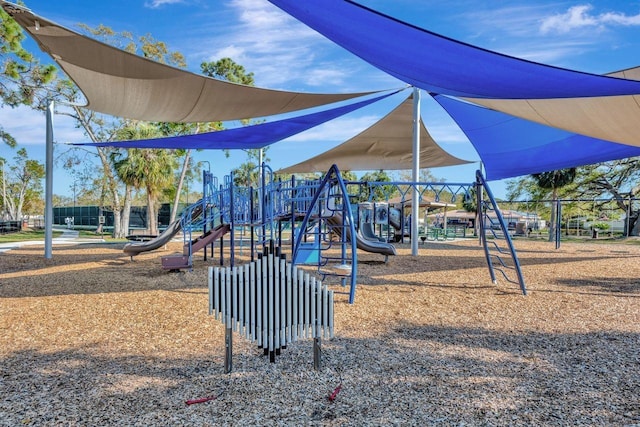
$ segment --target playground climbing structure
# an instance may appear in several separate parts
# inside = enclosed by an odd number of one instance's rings
[[[208,245],[213,258],[214,243],[219,241],[221,266],[223,262],[223,246],[229,244],[230,265],[234,266],[237,249],[249,248],[252,261],[270,245],[276,244],[283,249],[289,247],[291,263],[315,265],[324,283],[337,282],[344,287],[348,285],[349,302],[354,303],[357,274],[357,249],[382,254],[387,258],[396,254],[395,246],[388,242],[393,233],[390,221],[385,233],[372,234],[371,223],[366,238],[361,229],[364,220],[373,216],[360,207],[364,205],[385,206],[389,215],[389,197],[400,195],[401,204],[409,203],[408,196],[417,188],[420,202],[426,199],[456,203],[462,197],[469,200],[475,186],[478,210],[476,225],[493,283],[497,283],[496,272],[500,272],[507,281],[518,284],[525,295],[526,289],[515,249],[507,228],[489,187],[479,171],[475,183],[352,182],[343,180],[337,166],[333,165],[321,179],[292,178],[285,180],[275,179],[272,170],[264,164],[259,168],[260,184],[257,188],[239,185],[233,174],[225,176],[220,186],[208,170],[203,172],[203,198],[183,211],[178,229],[183,231],[184,245],[181,268],[191,268],[195,252],[203,250],[206,261]],[[172,269],[177,259],[162,261],[165,268]],[[402,223],[413,220],[401,216]]]
[[[478,209],[478,226],[481,243],[484,250],[492,282],[497,285],[496,270],[509,282],[519,285],[523,295],[527,294],[526,286],[516,251],[508,227],[491,191],[481,172],[476,171],[476,205]]]

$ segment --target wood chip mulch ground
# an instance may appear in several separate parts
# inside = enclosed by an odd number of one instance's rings
[[[0,426],[113,426],[316,425],[320,426],[459,425],[516,426],[555,425],[640,426],[640,245],[565,243],[557,251],[551,242],[520,240],[515,241],[529,293],[524,297],[516,285],[503,281],[492,285],[482,249],[476,240],[424,243],[415,258],[407,244],[398,245],[398,255],[385,264],[383,256],[359,252],[359,274],[355,305],[347,304],[347,295],[336,296],[336,338],[323,341],[322,369],[314,372],[311,340],[289,345],[272,365],[253,344],[234,336],[234,371],[224,374],[224,326],[207,313],[206,265],[215,265],[219,258],[204,260],[200,252],[193,272],[169,273],[161,269],[160,257],[180,251],[180,243],[136,257],[133,263],[122,251],[122,244],[92,244],[55,246],[52,259],[44,259],[42,246],[26,246],[0,254]],[[187,405],[186,400],[215,397],[203,403]]]

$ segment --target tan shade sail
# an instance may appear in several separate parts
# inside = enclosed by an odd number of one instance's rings
[[[491,99],[465,98],[469,101],[505,113],[532,121],[562,129],[579,134],[619,143],[640,147],[640,96],[634,95],[614,96],[577,98],[533,99],[526,100],[514,99]],[[608,74],[608,76],[640,81],[640,67],[630,69]]]
[[[334,148],[310,159],[278,171],[282,173],[301,173],[326,171],[335,163],[340,170],[348,171],[375,170],[409,170],[413,168],[413,102],[411,96],[385,117],[359,134]],[[426,168],[459,165],[472,162],[457,158],[447,153],[435,142],[421,121],[420,140],[420,168]]]
[[[152,61],[118,49],[72,31],[36,15],[27,9],[0,0],[0,4],[38,43],[41,49],[52,57],[81,90],[87,99],[86,107],[98,112],[115,116],[141,120],[172,122],[200,122],[234,120],[269,116],[341,101],[372,93],[332,94],[315,94],[270,90],[230,83],[203,76]]]

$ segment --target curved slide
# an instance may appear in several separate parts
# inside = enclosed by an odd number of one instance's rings
[[[142,252],[151,251],[160,248],[169,242],[181,229],[181,220],[178,219],[171,224],[160,234],[156,237],[146,242],[127,243],[124,247],[122,251],[132,257]]]
[[[386,242],[386,239],[377,236],[374,231],[373,229],[373,225],[368,222],[364,222],[360,224],[360,231],[365,239],[373,241]]]
[[[182,217],[176,220],[172,223],[160,234],[156,237],[148,241],[144,242],[130,243],[125,245],[122,251],[132,257],[140,253],[155,250],[167,244],[181,229],[181,223]],[[191,222],[201,215],[203,211],[202,200],[200,200],[192,205],[187,209],[191,209]]]
[[[389,223],[395,230],[393,242],[400,242],[403,237],[410,238],[410,230],[406,227],[401,226],[401,211],[396,208],[390,208],[388,217]]]
[[[400,210],[395,208],[389,208],[389,215],[388,219],[391,226],[395,228],[397,230],[401,230],[400,217]]]
[[[369,240],[364,237],[359,230],[356,233],[356,245],[358,249],[368,252],[381,254],[386,256],[393,255],[397,255],[396,248],[391,244],[384,242]],[[327,218],[327,222],[331,225],[335,227],[334,230],[337,234],[341,234],[341,227],[343,224],[342,214],[336,213],[332,216]],[[347,234],[347,238],[351,240],[350,228],[346,226]]]

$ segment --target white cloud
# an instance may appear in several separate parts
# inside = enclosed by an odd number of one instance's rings
[[[512,56],[536,62],[571,68],[576,68],[576,62],[598,53],[602,53],[604,49],[612,49],[621,44],[629,44],[630,40],[625,39],[618,31],[609,31],[623,26],[640,25],[640,15],[632,15],[627,13],[610,11],[603,13],[597,13],[593,6],[587,4],[575,5],[565,8],[563,13],[557,13],[556,5],[549,3],[514,5],[503,7],[488,6],[476,8],[459,16],[459,20],[469,22],[467,29],[471,34],[460,38],[481,47]],[[605,72],[595,64],[593,72]],[[581,63],[579,67],[592,66],[587,63]]]
[[[322,67],[318,67],[311,70],[307,75],[308,84],[319,87],[324,86],[327,82],[331,82],[334,84],[338,84],[343,82],[349,78],[350,74],[348,71],[340,68],[336,68],[336,66],[331,64],[327,64]]]
[[[470,11],[464,13],[461,19],[469,23],[469,27],[476,33],[473,37],[478,38],[489,36],[493,38],[502,38],[498,35],[503,32],[508,38],[529,37],[537,33],[537,22],[546,15],[546,5],[535,4],[533,5],[515,5],[497,8],[490,6],[483,8],[474,8]]]
[[[0,111],[3,129],[15,138],[19,146],[44,146],[46,138],[46,123],[44,114],[33,110],[28,107],[19,107],[15,108],[1,107]],[[59,143],[72,142],[81,142],[89,140],[83,133],[83,132],[75,127],[73,120],[65,116],[54,115],[54,140]]]
[[[372,83],[378,85],[379,81],[368,80],[361,74],[366,70],[379,78],[379,74],[362,61],[354,57],[269,3],[262,0],[233,0],[226,3],[227,9],[210,11],[211,16],[201,16],[202,28],[191,28],[192,50],[188,55],[200,62],[204,58],[208,61],[215,61],[224,57],[229,57],[255,74],[257,86],[302,91],[333,91],[340,92],[361,90],[365,84],[370,90]],[[214,19],[217,24],[215,35],[211,35],[210,26]],[[395,87],[387,82],[382,88]],[[388,82],[395,80],[389,77]]]
[[[614,25],[631,26],[640,25],[640,14],[636,15],[629,15],[619,12],[610,12],[599,14],[593,14],[593,6],[588,4],[571,6],[565,13],[554,15],[543,20],[540,26],[540,30],[542,34],[554,33],[559,34],[569,33],[573,30],[586,28],[590,29],[603,30],[609,25]]]
[[[185,1],[183,0],[151,0],[153,1],[148,1],[144,3],[145,7],[153,8],[157,8],[168,4],[175,4],[182,3]]]
[[[611,23],[626,26],[635,26],[640,25],[640,14],[629,16],[620,13],[613,12],[609,13],[606,13],[600,16],[603,23]]]
[[[592,39],[588,37],[575,38],[563,37],[541,37],[540,30],[540,23],[547,19],[551,13],[549,5],[541,4],[533,5],[519,5],[497,8],[476,9],[470,12],[466,12],[459,18],[471,23],[470,30],[474,32],[468,39],[478,46],[516,57],[542,63],[558,63],[569,57],[581,54],[592,48]]]
[[[211,58],[209,59],[230,58],[234,59],[234,61],[239,62],[236,58],[244,58],[245,49],[242,47],[234,45],[230,45],[221,49],[216,52],[215,58]]]

